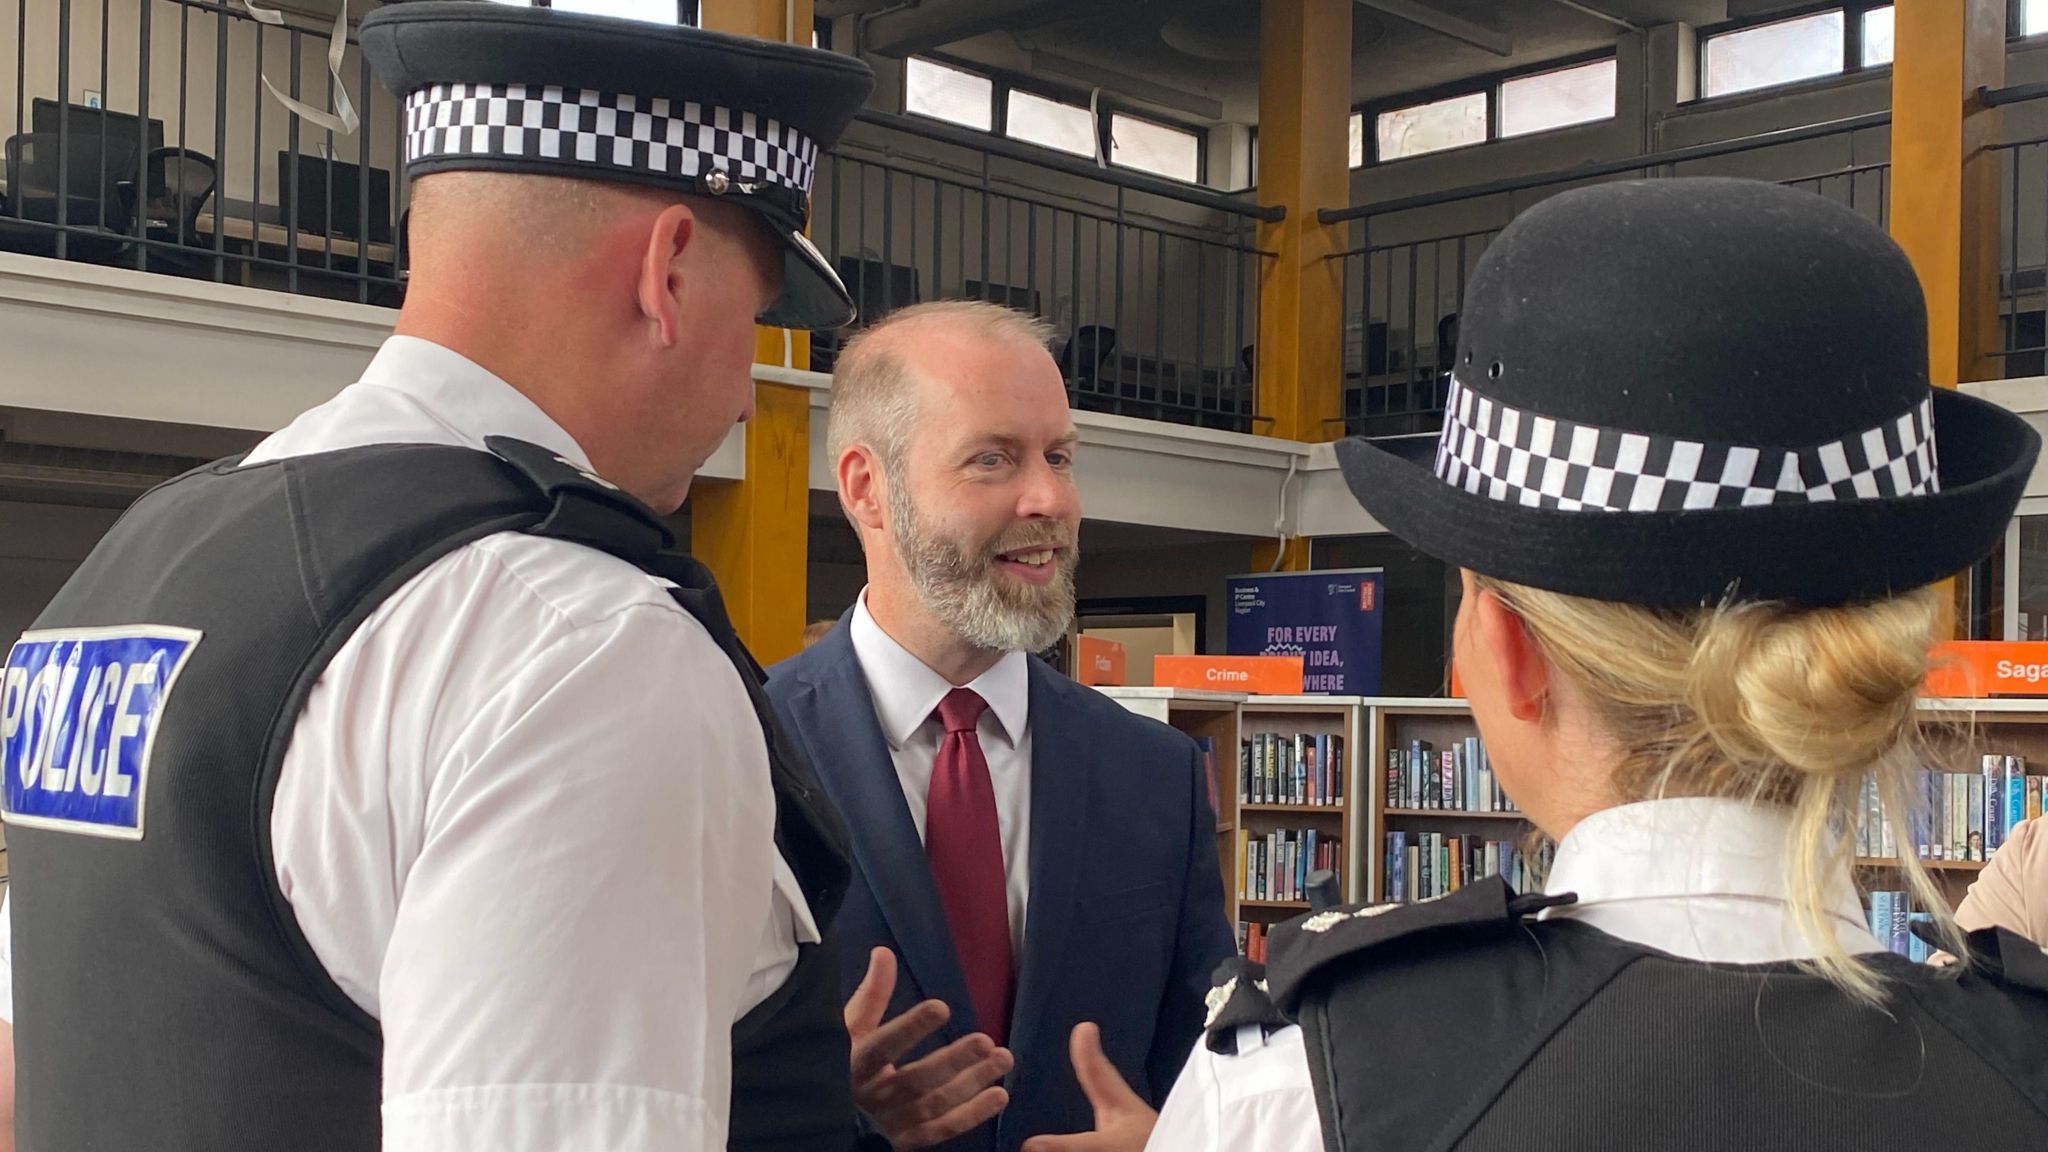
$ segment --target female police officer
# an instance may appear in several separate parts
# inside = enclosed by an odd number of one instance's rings
[[[1589,188],[1547,200],[1503,231],[1472,275],[1444,433],[1431,471],[1353,441],[1339,452],[1352,491],[1392,532],[1466,571],[1454,654],[1500,783],[1559,848],[1545,895],[1518,897],[1496,878],[1417,906],[1338,909],[1297,920],[1278,933],[1264,990],[1246,977],[1177,1085],[1149,1145],[1155,1149],[1861,1148],[2048,1148],[2048,959],[2014,935],[1973,935],[1974,968],[1956,979],[1893,957],[1866,929],[1849,866],[1854,805],[1863,779],[1878,779],[1888,816],[1901,821],[1915,742],[1915,700],[1945,608],[1938,580],[1981,558],[2005,529],[2039,445],[2019,419],[1966,396],[1929,390],[1923,304],[1911,266],[1880,230],[1845,209],[1803,192],[1739,181],[1676,180]],[[1917,864],[1906,861],[1908,881],[1950,936],[1956,930]]]

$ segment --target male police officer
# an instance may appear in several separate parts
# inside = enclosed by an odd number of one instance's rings
[[[659,513],[681,504],[695,471],[750,408],[753,322],[832,326],[852,316],[847,292],[801,235],[814,165],[870,90],[868,69],[843,56],[681,29],[460,2],[386,7],[363,22],[360,42],[383,81],[405,98],[414,274],[400,325],[359,382],[236,461],[201,469],[142,498],[12,650],[5,675],[5,806],[12,850],[19,1142],[24,1149],[304,1150],[845,1148],[853,1130],[834,960],[817,944],[847,879],[841,826],[769,720],[757,677],[701,568],[669,555]]]

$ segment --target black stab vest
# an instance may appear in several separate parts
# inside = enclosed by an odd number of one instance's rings
[[[1271,971],[1275,998],[1302,1026],[1328,1152],[1497,1152],[1551,1148],[1692,1150],[1914,1152],[1936,1147],[2008,1152],[2048,1148],[2048,957],[2010,933],[1972,934],[1983,965],[1959,980],[1888,954],[1874,959],[1889,988],[1884,1010],[1859,1005],[1827,981],[1787,963],[1744,965],[1691,961],[1625,941],[1575,921],[1525,916],[1559,898],[1513,896],[1495,878],[1428,905],[1359,912],[1332,928],[1310,916],[1285,927]]]
[[[375,1152],[380,1146],[380,1029],[320,967],[277,886],[268,829],[279,768],[305,696],[338,650],[379,603],[436,560],[493,532],[524,531],[607,551],[675,584],[671,595],[712,634],[746,685],[770,753],[778,843],[827,941],[804,947],[786,984],[734,1026],[730,1147],[747,1152],[810,1152],[851,1147],[855,1130],[829,925],[849,878],[844,829],[817,781],[780,728],[708,573],[693,561],[664,553],[670,534],[647,508],[536,446],[494,439],[495,453],[426,445],[364,447],[243,467],[225,460],[149,492],[110,531],[10,656],[6,792],[11,856],[18,1142],[23,1152],[148,1149],[164,1152]],[[41,662],[80,670],[37,677]]]

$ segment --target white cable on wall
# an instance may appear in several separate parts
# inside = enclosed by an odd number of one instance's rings
[[[1275,527],[1277,542],[1275,558],[1268,572],[1279,572],[1285,559],[1288,544],[1291,538],[1287,530],[1287,496],[1296,475],[1299,462],[1299,455],[1289,454],[1287,473],[1280,487]]]

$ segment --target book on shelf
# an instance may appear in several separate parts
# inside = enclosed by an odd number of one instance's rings
[[[1931,923],[1932,917],[1927,913],[1913,910],[1910,893],[1903,891],[1873,891],[1866,894],[1867,924],[1872,935],[1891,952],[1905,956],[1916,963],[1926,963],[1930,950],[1926,943],[1911,930],[1914,923]]]
[[[1981,758],[1976,772],[1922,771],[1907,793],[1909,812],[1905,829],[1895,828],[1883,819],[1875,780],[1865,780],[1858,809],[1857,854],[1869,858],[1897,858],[1904,845],[1910,845],[1920,859],[1934,861],[1983,861],[1996,851],[2017,824],[2040,816],[2048,789],[2048,776],[2028,774],[2024,757],[1989,753]]]
[[[1202,757],[1205,778],[1207,783],[1207,795],[1212,814],[1220,813],[1215,742],[1211,737],[1204,736],[1195,738],[1195,743]]]
[[[1263,964],[1267,961],[1267,948],[1269,936],[1269,931],[1265,922],[1239,920],[1236,925],[1237,944],[1240,954],[1250,961]]]
[[[1425,740],[1412,740],[1405,749],[1397,745],[1389,747],[1385,786],[1386,807],[1397,809],[1479,812],[1514,812],[1519,811],[1498,785],[1481,739],[1471,735],[1442,750]]]
[[[1418,901],[1448,894],[1491,875],[1503,875],[1517,892],[1539,891],[1554,851],[1548,844],[1532,855],[1510,840],[1490,840],[1480,836],[1397,830],[1386,833],[1384,863],[1385,899],[1396,902]]]
[[[1277,830],[1261,834],[1242,829],[1238,833],[1238,859],[1240,866],[1239,898],[1244,900],[1283,901],[1304,901],[1309,874],[1319,870],[1328,870],[1341,875],[1341,839],[1316,828]]]
[[[1344,738],[1339,734],[1315,733],[1288,734],[1268,732],[1245,736],[1240,745],[1239,802],[1248,804],[1340,807],[1344,802],[1343,763]]]

